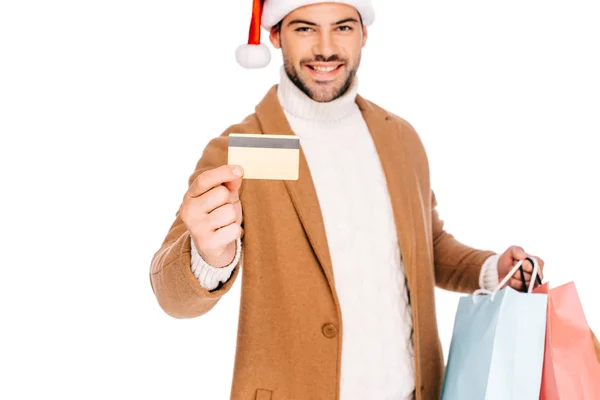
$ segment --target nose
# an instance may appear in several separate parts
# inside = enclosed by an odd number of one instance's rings
[[[315,44],[313,48],[313,53],[316,55],[320,55],[327,59],[332,55],[336,54],[337,50],[335,42],[332,33],[324,29],[319,35]]]

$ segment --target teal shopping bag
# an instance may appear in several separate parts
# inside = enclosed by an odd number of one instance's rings
[[[546,322],[547,294],[531,294],[536,279],[532,279],[528,292],[522,293],[508,287],[501,289],[515,272],[520,268],[523,261],[519,261],[512,270],[493,292],[479,290],[471,296],[462,297],[459,303],[442,390],[441,400],[539,400],[544,353]],[[536,260],[529,259],[534,265],[533,277],[537,277],[538,266]]]

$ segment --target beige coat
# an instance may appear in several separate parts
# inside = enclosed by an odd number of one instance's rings
[[[243,210],[243,274],[237,346],[231,394],[234,400],[335,400],[339,399],[342,319],[324,227],[318,200],[302,149],[300,159],[300,179],[295,181],[243,180],[240,193]],[[434,286],[458,292],[471,292],[477,289],[481,264],[494,252],[477,250],[460,243],[444,230],[435,208],[436,200],[431,188],[427,156],[417,133],[407,122],[359,96],[356,101],[365,119],[382,163],[391,199],[398,240],[405,264],[413,313],[417,399],[439,399],[444,368],[442,351],[438,336],[434,295]],[[231,278],[223,285],[210,292],[201,287],[190,269],[191,255],[190,236],[178,214],[161,247],[153,257],[150,276],[154,292],[162,309],[175,318],[199,317],[211,310],[237,279],[240,269],[236,267]],[[190,185],[201,172],[227,163],[228,133],[293,134],[279,103],[274,85],[256,108],[256,112],[209,142],[189,179]]]

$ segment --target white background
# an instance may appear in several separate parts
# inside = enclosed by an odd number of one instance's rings
[[[272,64],[265,70],[245,71],[234,62],[234,50],[247,39],[251,1],[44,1],[8,0],[0,2],[0,157],[2,180],[1,208],[0,343],[0,398],[7,399],[227,399],[229,393],[235,347],[240,281],[209,314],[197,319],[179,320],[168,317],[157,305],[148,278],[149,263],[165,236],[187,187],[187,181],[207,141],[250,113],[271,85],[277,83],[280,54],[274,51]],[[553,285],[575,280],[591,327],[600,333],[597,254],[600,222],[598,176],[600,160],[597,156],[600,102],[600,14],[594,1],[440,1],[400,2],[380,0],[360,71],[360,94],[412,122],[427,147],[440,212],[448,230],[464,243],[501,252],[514,243],[546,260],[546,277]],[[438,292],[439,327],[444,350],[448,351],[458,294]]]

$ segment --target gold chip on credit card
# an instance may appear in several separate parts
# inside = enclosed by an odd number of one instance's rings
[[[295,135],[244,134],[230,133],[229,138],[228,151],[228,165],[240,165],[244,170],[244,179],[290,180],[298,180],[299,174],[299,137]]]

